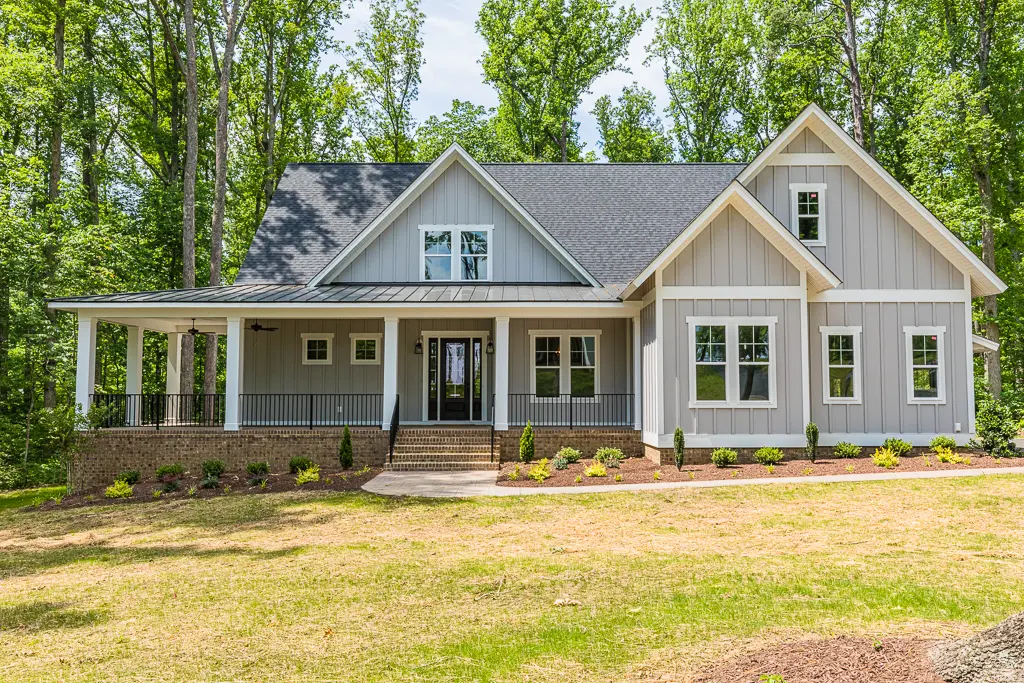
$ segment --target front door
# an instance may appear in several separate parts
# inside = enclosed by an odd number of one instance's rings
[[[470,417],[471,386],[470,345],[470,339],[440,339],[441,383],[440,420],[468,421]]]

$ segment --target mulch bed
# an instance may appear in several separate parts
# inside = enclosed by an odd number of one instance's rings
[[[865,638],[840,637],[835,639],[809,640],[786,643],[751,654],[735,657],[696,677],[694,683],[761,683],[765,680],[794,683],[942,683],[942,679],[936,674],[927,653],[936,641],[901,638],[886,638],[877,643]],[[762,675],[782,677],[761,679]]]
[[[980,452],[962,451],[962,455],[970,458],[970,464],[940,464],[934,454],[901,457],[899,467],[888,470],[874,465],[870,457],[847,459],[819,459],[813,464],[808,460],[785,460],[776,465],[772,473],[760,464],[743,464],[722,468],[710,464],[684,465],[680,472],[674,465],[656,466],[645,458],[632,458],[623,460],[619,469],[608,469],[607,477],[586,477],[584,471],[592,462],[587,459],[571,465],[565,470],[557,470],[550,466],[552,476],[542,483],[529,479],[527,475],[531,464],[520,463],[518,480],[511,481],[508,477],[515,469],[516,463],[503,463],[497,483],[502,486],[535,487],[602,485],[654,482],[654,472],[660,472],[658,481],[664,482],[778,478],[788,477],[919,471],[946,470],[1024,466],[1024,458],[1007,458],[997,459]],[[871,450],[864,448],[865,455]],[[616,482],[616,475],[622,479]]]
[[[189,474],[178,478],[179,491],[163,492],[164,483],[153,479],[142,480],[133,486],[134,492],[130,499],[106,499],[103,489],[84,491],[64,497],[60,504],[61,508],[82,506],[148,502],[196,498],[208,498],[243,495],[257,495],[299,490],[308,491],[350,491],[357,490],[368,481],[381,472],[381,468],[328,471],[321,469],[319,481],[307,483],[298,488],[295,483],[296,475],[284,473],[266,475],[267,483],[266,487],[248,486],[248,478],[246,474],[226,473],[220,479],[220,487],[207,489],[200,487],[202,477]],[[50,509],[59,505],[49,499],[36,509]],[[158,496],[154,497],[154,492],[160,492]],[[189,494],[192,487],[196,490]]]

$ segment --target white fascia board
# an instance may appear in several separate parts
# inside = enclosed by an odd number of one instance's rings
[[[338,274],[361,252],[404,210],[429,186],[454,163],[460,163],[483,185],[519,220],[543,243],[551,249],[565,266],[594,287],[600,286],[596,279],[573,257],[489,174],[457,143],[453,143],[354,239],[306,284],[310,287],[322,284]]]
[[[837,287],[842,282],[787,229],[738,181],[734,181],[714,200],[635,278],[630,287],[635,289],[654,273],[663,269],[691,243],[728,206],[732,206],[777,249],[800,270],[808,272],[809,280],[815,284],[815,291]],[[628,289],[622,296],[628,296]]]
[[[898,206],[894,207],[941,253],[972,276],[974,296],[994,295],[1005,291],[1007,286],[995,273],[939,220],[817,105],[811,103],[738,175],[737,180],[745,185],[774,160],[795,136],[806,126],[822,139],[854,169],[871,171],[859,174],[880,194],[892,193],[908,207],[912,215],[906,215]]]
[[[973,334],[971,339],[973,351],[977,353],[991,352],[999,350],[999,343],[976,334]]]

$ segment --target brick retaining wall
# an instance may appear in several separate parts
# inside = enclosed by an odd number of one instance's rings
[[[630,429],[571,429],[534,427],[534,438],[535,459],[553,458],[559,449],[565,446],[573,447],[581,451],[584,458],[592,458],[599,447],[612,447],[621,449],[626,457],[639,457],[644,455],[644,446],[641,441],[641,433]],[[502,462],[519,460],[519,443],[523,428],[514,428],[507,431],[495,433],[496,447],[500,449],[500,457]]]
[[[197,429],[174,428],[161,430],[129,429],[102,430],[92,436],[76,460],[71,477],[77,490],[95,489],[109,484],[119,472],[130,469],[139,471],[144,478],[153,476],[156,466],[179,462],[189,471],[198,472],[203,461],[213,459],[224,460],[228,473],[241,473],[248,462],[267,461],[273,473],[287,471],[289,459],[301,455],[309,457],[322,467],[331,468],[338,466],[338,451],[343,429],[254,429],[226,432],[221,429]],[[378,428],[355,428],[351,430],[355,467],[384,465],[388,449],[388,433]]]

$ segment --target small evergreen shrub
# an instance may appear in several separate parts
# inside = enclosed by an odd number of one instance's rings
[[[738,456],[737,452],[731,449],[725,448],[717,448],[712,451],[711,457],[712,463],[719,468],[724,468],[733,465],[737,462]]]
[[[892,469],[899,466],[899,456],[891,449],[884,446],[877,449],[872,456],[872,461],[876,466],[888,469]]]
[[[608,466],[610,460],[614,460],[616,464],[612,467],[618,467],[618,463],[624,458],[623,453],[619,448],[603,447],[598,449],[595,455],[594,460],[604,465]]]
[[[883,441],[882,448],[892,451],[896,458],[902,457],[911,451],[912,446],[908,441],[893,437],[889,437]]]
[[[815,422],[809,422],[806,426],[805,430],[806,446],[806,452],[811,463],[815,463],[819,438],[819,429]]]
[[[571,464],[577,463],[582,457],[582,453],[577,449],[570,447],[562,447],[557,453],[556,457],[564,458]]]
[[[212,476],[206,476],[200,481],[200,486],[205,489],[211,489],[218,488],[220,484],[219,478]]]
[[[614,481],[619,482],[621,482],[623,478],[621,474],[616,474],[614,478]]]
[[[784,457],[784,453],[778,447],[762,447],[755,451],[754,456],[754,460],[764,466],[775,465],[782,461]]]
[[[127,470],[122,472],[116,477],[115,481],[121,481],[131,486],[133,486],[139,482],[141,478],[140,472],[136,470]]]
[[[224,462],[220,460],[210,460],[202,463],[201,468],[203,473],[206,478],[212,478],[217,479],[224,474],[226,468]]]
[[[296,474],[311,467],[315,464],[309,457],[303,456],[297,456],[290,459],[289,464],[289,472],[292,474]]]
[[[172,479],[165,482],[162,487],[162,491],[165,493],[172,493],[177,491],[181,488],[177,479]]]
[[[532,461],[535,455],[534,446],[534,438],[532,424],[529,420],[520,437],[519,457],[521,462],[528,463]]]
[[[309,467],[299,470],[296,477],[296,486],[301,486],[308,483],[320,481],[320,471],[318,465],[312,463]]]
[[[159,481],[166,481],[184,475],[184,467],[180,464],[173,464],[163,465],[156,468],[156,476]]]
[[[607,476],[607,470],[603,465],[595,460],[584,471],[585,476],[590,477],[603,477]]]
[[[674,458],[677,470],[681,470],[684,463],[685,447],[685,437],[682,428],[677,427],[674,432],[673,442],[674,454]]]
[[[568,468],[570,463],[565,457],[557,456],[552,460],[552,464],[556,470],[564,470]]]
[[[544,458],[531,467],[527,475],[531,479],[538,482],[542,482],[551,476],[548,459]]]
[[[353,450],[350,429],[346,423],[343,432],[342,439],[339,446],[339,460],[341,467],[345,470],[350,469],[353,465],[354,460],[353,455]]]
[[[939,448],[943,448],[952,451],[957,448],[956,440],[952,437],[942,435],[938,435],[931,440],[930,445],[932,451],[937,452]]]
[[[976,417],[976,429],[985,451],[996,457],[1011,457],[1017,454],[1012,441],[1016,436],[1020,428],[1019,420],[1015,419],[1009,406],[1000,401],[990,400],[984,403],[979,410]]]
[[[269,463],[265,462],[251,462],[246,465],[246,472],[252,476],[265,475],[269,474]]]
[[[833,452],[834,457],[842,459],[859,457],[863,447],[847,442],[840,442],[835,445]]]
[[[125,481],[118,479],[111,486],[107,487],[104,494],[107,499],[121,499],[130,498],[134,492],[132,486]]]

